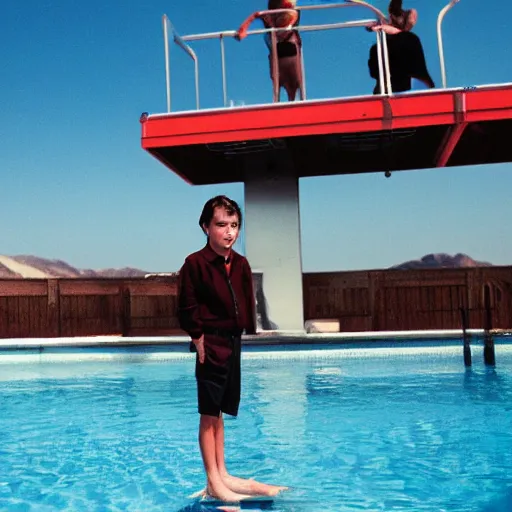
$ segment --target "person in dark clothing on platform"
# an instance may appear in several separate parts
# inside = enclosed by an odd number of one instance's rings
[[[403,10],[402,5],[402,0],[391,0],[389,7],[389,23],[376,24],[369,29],[375,31],[380,30],[386,33],[388,50],[392,92],[405,92],[411,90],[413,78],[420,81],[430,88],[434,89],[435,85],[427,69],[423,48],[419,37],[411,31],[417,20],[417,13],[415,9]],[[371,47],[368,61],[370,76],[376,80],[376,85],[374,89],[374,94],[380,94],[380,87],[378,63],[377,44]]]
[[[274,93],[274,101],[280,101],[280,89],[285,88],[289,101],[294,101],[299,90],[302,98],[302,42],[299,31],[294,29],[300,24],[300,11],[295,9],[297,0],[268,0],[268,10],[288,9],[288,12],[272,14],[264,14],[257,12],[247,19],[237,32],[236,39],[241,40],[246,37],[248,28],[253,21],[258,18],[262,20],[265,28],[288,28],[288,30],[276,32],[276,44],[278,79],[278,88]],[[269,51],[270,77],[274,81],[274,70],[272,54],[272,38],[268,32],[265,36],[265,41]]]
[[[241,388],[241,333],[255,334],[255,299],[253,289],[251,268],[246,258],[236,252],[232,248],[238,237],[242,220],[242,213],[237,203],[225,196],[218,196],[209,200],[204,207],[198,223],[208,238],[205,248],[188,256],[179,272],[179,290],[178,315],[181,328],[191,336],[191,349],[196,352],[195,374],[197,383],[198,411],[200,415],[199,442],[207,479],[205,494],[225,502],[237,502],[254,495],[274,496],[286,488],[234,477],[227,472],[224,456],[224,425],[222,413],[237,416],[239,407]]]

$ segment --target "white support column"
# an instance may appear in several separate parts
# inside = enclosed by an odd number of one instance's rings
[[[304,331],[302,271],[298,180],[286,166],[278,166],[274,172],[269,173],[264,165],[259,168],[252,167],[245,180],[245,222],[246,235],[245,240],[246,254],[253,270],[262,272],[263,291],[266,301],[268,318],[278,331]]]

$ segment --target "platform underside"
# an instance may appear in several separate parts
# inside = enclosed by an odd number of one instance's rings
[[[458,166],[512,162],[512,145],[509,135],[512,131],[512,84],[480,87],[475,90],[438,90],[383,98],[377,96],[279,104],[149,116],[142,119],[142,146],[170,169],[192,184],[209,184],[247,181],[259,168],[254,162],[276,169],[285,161],[298,177],[424,169],[447,166]]]

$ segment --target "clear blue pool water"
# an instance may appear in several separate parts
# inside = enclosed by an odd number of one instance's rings
[[[408,511],[449,512],[510,512],[512,508],[512,350],[510,345],[497,348],[495,369],[483,366],[481,346],[473,350],[473,368],[464,369],[461,346],[453,350],[433,348],[430,353],[385,350],[367,351],[354,349],[303,351],[246,351],[243,363],[244,380],[240,417],[226,420],[226,453],[229,470],[236,475],[291,486],[292,490],[267,508],[260,504],[257,508],[279,512]],[[197,440],[197,422],[193,361],[187,355],[182,360],[158,362],[107,362],[0,364],[0,511],[174,511],[189,512],[213,510],[186,498],[205,484]]]

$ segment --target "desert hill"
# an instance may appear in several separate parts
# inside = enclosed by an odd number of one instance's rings
[[[421,259],[408,261],[392,267],[392,269],[402,270],[415,269],[438,268],[457,268],[480,267],[488,267],[493,265],[487,262],[476,261],[468,255],[459,253],[453,256],[443,253],[438,253],[436,254],[429,254],[422,257]]]
[[[148,272],[138,269],[129,267],[116,269],[115,268],[94,270],[90,269],[78,269],[61,260],[52,260],[29,255],[13,256],[4,256],[0,255],[0,278],[43,278],[62,277],[66,278],[103,277],[119,278],[132,277],[144,277]]]
[[[112,268],[95,270],[91,269],[78,269],[61,260],[52,260],[29,255],[11,256],[0,256],[0,278],[92,278],[96,277],[121,278],[142,277],[150,272],[132,267],[121,268]],[[457,254],[453,256],[443,253],[425,255],[421,259],[408,261],[390,268],[398,270],[433,268],[459,268],[492,266],[491,263],[477,261],[465,254]]]

